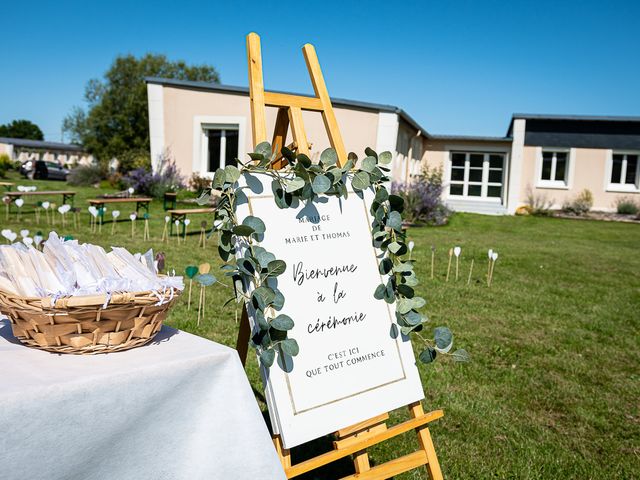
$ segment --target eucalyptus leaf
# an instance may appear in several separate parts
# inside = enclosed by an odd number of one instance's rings
[[[375,290],[374,294],[374,298],[380,300],[384,298],[386,290],[386,286],[384,284],[380,284]]]
[[[366,147],[365,150],[365,154],[368,156],[374,157],[376,160],[378,157],[378,156],[376,152],[372,149],[370,147]]]
[[[286,263],[281,260],[274,260],[268,263],[267,270],[267,276],[275,277],[280,275],[285,272],[286,268]]]
[[[288,316],[284,314],[280,314],[270,321],[270,326],[275,329],[281,331],[286,331],[290,330],[294,327],[294,323],[292,319]]]
[[[297,341],[294,339],[290,338],[284,340],[279,344],[283,352],[293,357],[294,356],[298,355],[299,351],[299,347]]]
[[[422,363],[427,364],[432,362],[436,359],[437,353],[435,349],[431,347],[428,347],[420,353],[419,358],[419,359]]]
[[[451,355],[454,361],[459,362],[469,362],[471,359],[469,353],[464,349],[459,349],[455,351],[451,354]]]
[[[336,164],[338,159],[337,154],[335,150],[331,148],[327,148],[321,153],[320,160],[324,166],[331,166]]]
[[[228,165],[224,167],[225,178],[225,182],[233,184],[234,183],[240,178],[240,172],[238,168],[233,165]]]
[[[370,176],[365,172],[361,171],[354,174],[352,181],[352,186],[354,190],[363,190],[367,189],[370,185]]]
[[[272,348],[267,350],[263,350],[260,355],[260,360],[262,364],[266,367],[270,367],[273,365],[275,358],[275,352]]]
[[[207,273],[208,274],[201,274],[196,276],[195,279],[199,284],[205,286],[209,286],[213,284],[217,281],[216,277],[211,274]]]
[[[233,227],[233,233],[239,236],[242,236],[247,237],[253,234],[254,232],[253,228],[247,225],[237,225]]]
[[[222,189],[223,186],[225,182],[226,174],[224,169],[220,168],[219,168],[215,171],[212,184],[213,188],[218,189]]]
[[[270,144],[270,143],[265,141],[258,144],[255,148],[255,153],[261,154],[264,158],[270,158],[272,154],[272,148]]]
[[[260,234],[265,233],[266,227],[264,223],[260,218],[253,216],[246,216],[242,222],[242,225],[249,227],[253,230],[253,233]]]
[[[295,177],[295,178],[288,180],[285,181],[286,186],[285,191],[290,193],[298,190],[304,187],[306,183],[304,179],[298,176]]]
[[[453,336],[449,328],[440,326],[434,329],[434,340],[437,348],[441,350],[445,353],[451,348],[453,341]]]
[[[324,193],[331,188],[332,182],[327,176],[323,175],[317,175],[314,179],[312,183],[313,193],[320,194]]]
[[[400,214],[396,211],[392,211],[387,215],[386,226],[393,229],[393,230],[400,231],[402,230],[402,218]]]
[[[375,169],[376,165],[376,158],[371,156],[370,156],[363,158],[361,165],[361,169],[369,173],[370,173]]]
[[[392,161],[392,156],[391,152],[387,151],[384,151],[378,155],[378,161],[380,164],[387,165],[391,163]]]

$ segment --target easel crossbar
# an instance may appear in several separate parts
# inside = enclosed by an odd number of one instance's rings
[[[441,418],[444,414],[442,410],[436,410],[415,418],[411,419],[389,428],[384,431],[365,438],[342,448],[330,451],[326,453],[287,468],[286,469],[287,478],[292,478],[330,463],[350,455],[374,445],[414,429],[418,429],[430,422]],[[355,478],[370,478],[368,477],[352,477]],[[426,456],[425,452],[421,450],[422,453]]]
[[[373,467],[369,470],[344,477],[339,480],[383,480],[388,479],[396,475],[421,466],[427,464],[428,460],[426,452],[421,449],[415,452],[389,461],[383,464]]]

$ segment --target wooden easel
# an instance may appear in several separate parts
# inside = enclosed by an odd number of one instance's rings
[[[443,416],[441,409],[425,414],[420,401],[407,405],[411,419],[390,427],[386,423],[390,416],[386,413],[336,432],[333,450],[294,465],[291,461],[290,451],[283,448],[281,439],[277,434],[272,437],[286,475],[290,479],[345,457],[352,455],[356,473],[342,479],[385,479],[424,465],[431,480],[442,480],[442,474],[427,424]],[[292,131],[293,143],[289,148],[308,155],[310,150],[302,119],[302,110],[321,112],[331,145],[337,152],[339,166],[346,164],[347,156],[314,47],[309,44],[303,46],[303,53],[315,92],[315,97],[299,96],[264,91],[261,53],[259,36],[251,32],[247,37],[250,97],[254,147],[267,139],[265,116],[265,106],[276,106],[278,110],[272,144],[273,152],[279,152],[286,141],[289,124]],[[417,433],[420,449],[412,453],[371,468],[366,448],[411,430]],[[236,348],[244,366],[246,360],[251,331],[247,311],[243,309]],[[283,168],[285,160],[279,155],[273,164],[274,168]]]

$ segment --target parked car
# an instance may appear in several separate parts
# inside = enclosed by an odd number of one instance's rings
[[[61,180],[66,181],[70,171],[57,162],[38,160],[36,162],[30,160],[25,162],[21,165],[20,172],[24,177],[31,179],[54,180]]]

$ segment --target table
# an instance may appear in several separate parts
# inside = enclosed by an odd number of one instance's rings
[[[165,211],[172,209],[175,209],[177,204],[177,193],[175,192],[165,192],[163,198],[163,207]]]
[[[4,480],[101,480],[108,479],[129,480],[254,479],[283,480],[285,476],[242,366],[235,350],[165,326],[150,345],[124,352],[90,356],[58,355],[21,346],[11,335],[8,322],[0,320],[0,354],[3,364],[0,375],[0,477]]]
[[[68,200],[73,207],[75,194],[77,193],[74,191],[59,191],[42,191],[20,192],[9,192],[5,193],[5,196],[8,196],[13,202],[16,198],[20,198],[24,196],[45,196],[62,195],[62,204],[66,204]]]
[[[175,221],[178,220],[182,223],[182,234],[184,235],[186,227],[184,221],[189,214],[209,214],[214,212],[216,208],[195,208],[191,209],[179,209],[167,210],[171,217],[170,235],[173,233],[173,226]]]
[[[13,185],[14,187],[14,183],[10,182],[8,182],[0,181],[0,186],[4,187],[7,191],[10,191],[12,187]]]
[[[105,206],[105,204],[124,203],[136,203],[136,214],[138,214],[141,207],[148,213],[149,211],[149,204],[154,199],[146,197],[124,197],[120,198],[115,198],[93,199],[88,200],[89,204],[99,209]],[[104,220],[104,210],[99,210],[99,214]]]

